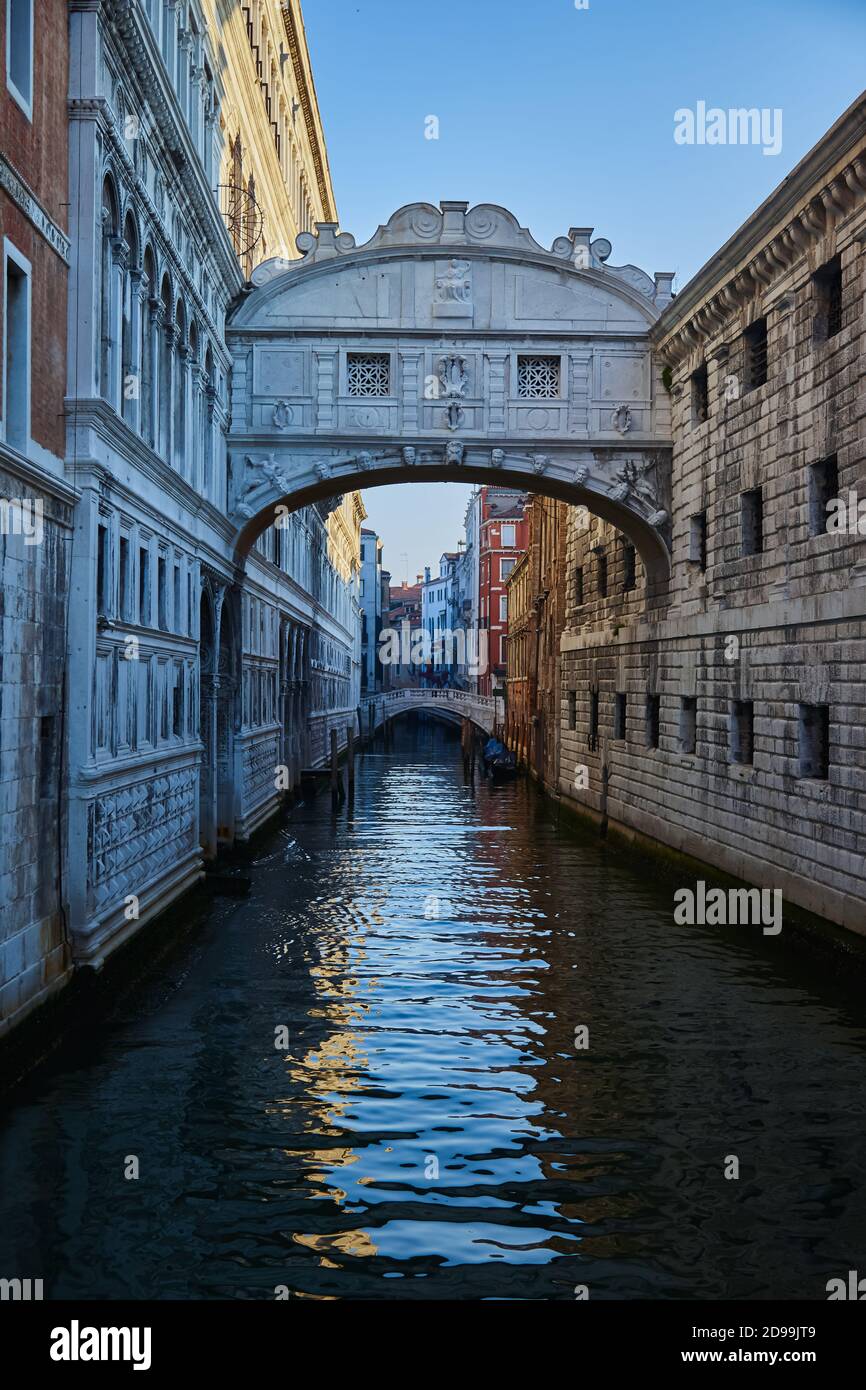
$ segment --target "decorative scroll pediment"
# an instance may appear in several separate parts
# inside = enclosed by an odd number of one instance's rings
[[[252,273],[252,283],[261,289],[286,273],[356,254],[386,250],[460,247],[522,252],[533,258],[543,256],[567,262],[573,269],[600,272],[618,279],[662,308],[670,302],[672,274],[658,273],[654,279],[635,265],[613,266],[608,263],[612,248],[607,238],[591,239],[593,228],[570,228],[568,235],[557,237],[548,252],[506,208],[492,204],[480,204],[470,209],[468,203],[443,201],[438,208],[428,203],[409,204],[396,211],[386,224],[381,224],[369,240],[359,246],[351,233],[339,232],[337,223],[319,223],[315,232],[301,232],[295,241],[302,258],[301,262],[275,257],[259,265]],[[466,283],[469,267],[453,270],[459,259],[455,257],[443,273],[440,303],[458,304],[471,301],[471,285]]]

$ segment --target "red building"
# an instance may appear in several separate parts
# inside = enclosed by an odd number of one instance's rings
[[[64,398],[66,387],[66,304],[69,254],[68,225],[68,21],[66,0],[11,0],[0,5],[0,50],[5,76],[0,85],[0,244],[3,256],[0,336],[3,346],[0,416],[3,442],[13,454],[62,475],[65,446]]]
[[[66,450],[67,288],[70,259],[68,161],[69,54],[67,0],[5,0],[0,6],[0,441],[0,600],[3,610],[3,656],[0,662],[0,793],[4,811],[0,849],[0,1032],[22,1018],[64,983],[72,969],[62,870],[66,833],[64,745],[67,639],[66,628],[75,493],[63,470]]]
[[[488,662],[486,672],[479,676],[478,689],[480,694],[504,693],[506,670],[506,647],[508,628],[507,599],[507,579],[528,546],[527,523],[524,515],[526,495],[513,489],[485,486],[480,491],[479,541],[479,588],[478,601],[479,627],[488,632]]]
[[[391,586],[387,623],[391,630],[401,635],[401,656],[411,655],[411,646],[412,634],[420,630],[422,621],[422,578],[420,575],[416,584],[410,585],[404,580],[400,586]],[[410,662],[401,660],[400,664],[393,667],[391,671],[391,688],[416,685],[420,684],[421,666],[413,667]],[[409,642],[408,653],[405,649],[406,644],[403,639],[404,623],[408,624],[409,634]]]

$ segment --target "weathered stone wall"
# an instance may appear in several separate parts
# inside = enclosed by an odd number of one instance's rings
[[[31,545],[23,533],[0,529],[0,865],[0,1035],[69,975],[70,959],[60,899],[61,846],[65,831],[65,775],[62,760],[66,653],[65,609],[69,575],[70,511],[67,505],[41,492],[8,470],[0,453],[0,497],[42,503],[42,539]]]
[[[623,592],[621,537],[596,519],[583,531],[572,516],[568,545],[569,621],[563,639],[561,792],[575,803],[762,886],[781,888],[786,899],[859,931],[866,931],[866,744],[863,671],[866,654],[866,573],[863,535],[826,531],[826,503],[831,496],[849,503],[849,488],[866,497],[863,327],[866,209],[863,123],[853,107],[778,191],[664,313],[652,337],[670,372],[673,430],[671,597],[666,609],[646,619],[639,560],[636,590]],[[817,708],[829,710],[829,766],[815,774],[800,718]],[[838,330],[827,335],[825,273],[839,257],[843,292]],[[767,380],[755,371],[747,335],[766,320]],[[763,539],[755,552],[744,496],[761,491]],[[753,759],[743,761],[735,726],[752,705]],[[647,696],[658,696],[658,747],[652,747]],[[626,737],[616,737],[616,693],[626,695]],[[598,594],[599,554],[608,555],[608,597]],[[598,690],[598,740],[591,739],[591,691]],[[706,514],[705,564],[693,518]],[[699,386],[702,368],[707,371],[706,419]],[[583,572],[584,604],[574,596],[579,568]],[[691,751],[689,702],[694,700],[695,740]]]

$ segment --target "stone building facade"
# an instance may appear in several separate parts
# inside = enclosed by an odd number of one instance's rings
[[[565,623],[567,529],[572,508],[558,500],[534,494],[529,497],[524,512],[527,549],[507,579],[508,636],[506,650],[506,743],[533,777],[551,787],[556,787],[558,775],[561,705],[560,643]],[[585,525],[590,514],[579,510],[578,516]]]
[[[65,313],[70,260],[66,184],[68,54],[66,0],[0,6],[0,53],[4,58],[0,90],[0,246],[2,250],[0,416],[0,1035],[67,978],[71,967],[69,924],[64,909],[65,768],[62,753],[68,713],[65,697],[66,636],[74,492],[64,474]]]
[[[220,0],[51,0],[35,31],[34,87],[46,148],[27,164],[45,186],[22,191],[3,170],[2,184],[19,210],[3,217],[34,268],[34,303],[45,320],[33,334],[33,379],[49,363],[26,451],[6,432],[0,471],[13,467],[18,493],[45,495],[46,543],[29,554],[16,539],[3,550],[4,605],[22,620],[19,638],[4,630],[4,683],[38,650],[45,685],[4,695],[4,716],[28,719],[27,778],[13,765],[8,731],[3,743],[4,893],[19,899],[12,922],[22,939],[3,951],[0,1027],[15,1022],[75,965],[95,966],[202,876],[204,859],[258,829],[307,767],[323,760],[333,726],[343,740],[358,711],[360,678],[358,571],[363,504],[351,491],[277,517],[239,564],[228,512],[230,373],[224,333],[227,313],[261,259],[294,256],[296,235],[334,216],[333,195],[299,5],[266,0],[240,5]],[[4,110],[4,151],[15,147],[17,114]],[[38,842],[42,872],[28,869],[23,857]],[[63,331],[67,272],[69,276],[68,332]]]
[[[669,386],[672,411],[672,571],[668,596],[649,612],[642,564],[623,535],[595,517],[584,530],[570,517],[566,558],[566,623],[562,638],[562,753],[557,789],[564,798],[630,833],[674,847],[759,886],[782,889],[785,900],[860,932],[866,931],[866,874],[862,852],[866,830],[866,740],[863,729],[863,664],[866,657],[866,569],[856,500],[864,485],[864,284],[866,280],[866,96],[853,105],[779,187],[667,307],[650,333]]]

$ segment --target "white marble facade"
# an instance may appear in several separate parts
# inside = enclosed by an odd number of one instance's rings
[[[443,202],[402,207],[362,246],[327,222],[296,238],[302,261],[267,260],[253,272],[254,290],[231,312],[226,333],[232,357],[229,514],[237,526],[240,554],[271,519],[280,500],[316,497],[380,482],[450,479],[547,490],[575,503],[584,503],[631,534],[653,578],[667,579],[671,426],[668,402],[650,346],[649,331],[670,299],[671,275],[609,265],[610,243],[576,227],[546,250],[501,206]]]
[[[70,182],[77,192],[71,211],[75,275],[71,276],[67,475],[79,493],[74,516],[70,620],[69,812],[67,888],[75,961],[94,965],[202,876],[204,857],[254,832],[277,807],[283,790],[296,784],[304,767],[322,757],[333,725],[343,737],[358,708],[356,576],[335,565],[327,536],[328,502],[306,507],[262,534],[239,566],[227,512],[228,354],[223,330],[229,306],[245,280],[212,192],[219,161],[220,74],[203,16],[194,5],[151,3],[71,6]]]

